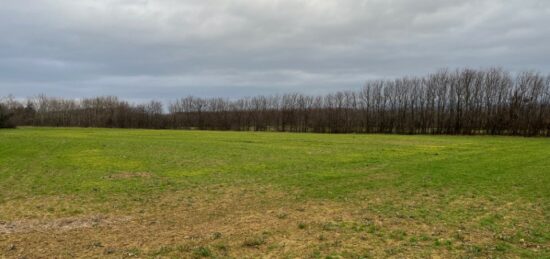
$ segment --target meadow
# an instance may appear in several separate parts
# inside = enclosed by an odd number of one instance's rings
[[[550,138],[475,136],[388,135],[279,133],[61,128],[20,128],[0,130],[0,257],[23,257],[68,258],[81,257],[188,258],[192,257],[239,258],[247,257],[356,258],[402,257],[413,258],[550,258]]]

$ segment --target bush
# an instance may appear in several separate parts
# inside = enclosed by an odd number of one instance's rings
[[[12,117],[12,113],[3,105],[0,104],[0,128],[13,128],[16,126],[11,122],[10,118]]]

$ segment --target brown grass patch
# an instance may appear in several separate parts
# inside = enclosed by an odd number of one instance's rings
[[[94,225],[94,217],[78,217],[69,222],[62,218],[51,221],[23,221],[15,223],[17,231],[0,230],[0,249],[8,257],[116,257],[198,257],[210,254],[215,256],[240,258],[245,257],[323,257],[329,255],[339,255],[343,257],[401,257],[414,258],[485,257],[494,255],[494,243],[500,241],[494,232],[480,228],[477,223],[457,225],[432,222],[407,216],[381,213],[376,210],[372,201],[348,203],[322,200],[294,200],[285,192],[272,188],[212,186],[188,191],[171,192],[141,204],[140,210],[130,211],[121,210],[112,212],[113,216],[101,218],[99,224]],[[456,201],[453,206],[469,206],[473,201]],[[539,253],[544,247],[527,248]],[[514,208],[507,204],[505,208]]]
[[[153,174],[148,172],[119,172],[121,173],[117,173],[104,177],[104,179],[113,179],[111,180],[124,179],[143,178],[149,178],[153,177]]]
[[[7,222],[0,221],[0,234],[28,233],[35,232],[42,232],[51,231],[60,232],[82,228],[103,227],[128,221],[131,217],[109,217],[101,215],[96,215],[89,217],[81,218],[77,217],[67,218],[61,218],[53,220],[22,220]]]

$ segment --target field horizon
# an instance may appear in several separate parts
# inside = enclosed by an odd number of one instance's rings
[[[548,258],[550,253],[550,139],[542,137],[355,134],[165,130],[88,128],[22,128],[0,130],[0,257],[12,258],[27,257],[199,258],[203,257],[226,258],[286,257],[291,258],[476,258]]]

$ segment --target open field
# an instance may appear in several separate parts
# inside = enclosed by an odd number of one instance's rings
[[[0,131],[0,257],[62,257],[138,257],[296,257],[309,258],[416,257],[420,258],[477,257],[512,258],[517,257],[550,258],[550,139],[539,138],[464,136],[332,135],[312,134],[86,129],[22,128]]]

